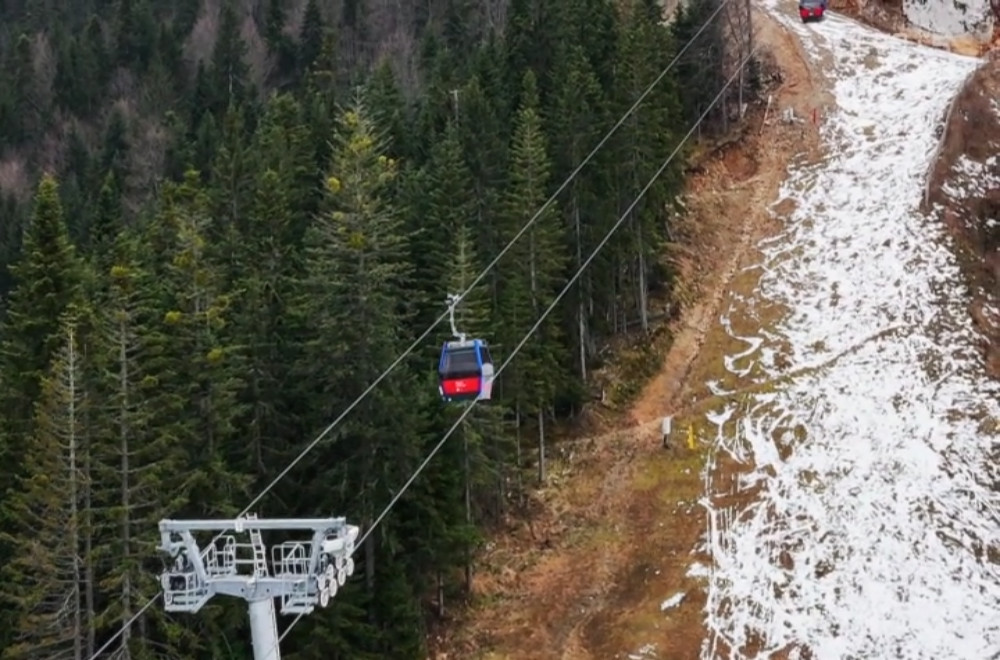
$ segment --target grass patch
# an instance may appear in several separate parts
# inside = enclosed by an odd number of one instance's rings
[[[705,452],[697,450],[692,452],[685,448],[676,452],[666,451],[659,455],[649,458],[635,476],[634,485],[637,491],[648,492],[658,489],[660,496],[676,501],[696,496],[701,490],[700,473],[704,466],[705,460]]]
[[[690,637],[700,637],[702,629],[702,608],[706,599],[700,580],[686,576],[693,561],[692,549],[706,522],[696,501],[703,493],[702,473],[707,454],[701,447],[693,451],[682,448],[649,454],[633,475],[633,499],[626,514],[629,525],[628,536],[623,540],[628,549],[627,566],[620,574],[603,616],[590,622],[583,633],[593,657],[619,657],[623,649],[635,650],[652,643],[656,645],[657,657],[680,658],[692,647]],[[680,604],[664,612],[661,603],[679,592],[686,594]]]
[[[622,410],[633,404],[646,385],[661,370],[663,361],[673,343],[673,338],[667,327],[666,321],[661,321],[650,334],[640,333],[631,337],[617,348],[604,371],[610,383],[606,403],[612,409]]]

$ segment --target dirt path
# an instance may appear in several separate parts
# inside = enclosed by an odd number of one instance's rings
[[[755,258],[755,244],[775,229],[766,207],[775,199],[791,158],[814,158],[819,141],[812,111],[820,118],[830,99],[811,73],[798,42],[767,16],[755,11],[758,38],[768,51],[765,70],[779,69],[782,82],[774,91],[765,124],[763,107],[749,117],[748,137],[705,165],[689,184],[690,223],[681,229],[681,242],[691,248],[675,255],[695,303],[686,310],[673,332],[675,339],[659,375],[645,389],[631,413],[631,427],[574,442],[567,457],[554,466],[548,487],[536,495],[543,508],[533,522],[494,540],[478,562],[475,583],[476,605],[432,642],[434,658],[512,658],[517,659],[697,658],[703,637],[702,610],[705,600],[698,575],[688,575],[706,520],[697,502],[704,492],[702,452],[686,448],[686,414],[713,397],[706,383],[721,378],[724,371],[723,356],[732,352],[732,339],[719,322],[720,308],[733,297],[751,295],[758,273],[741,269]],[[673,451],[660,449],[659,420],[669,412],[676,416]],[[661,602],[683,592],[679,606],[661,612]],[[804,122],[790,124],[780,119],[788,107]]]
[[[765,62],[781,74],[781,85],[774,93],[765,126],[763,116],[749,121],[751,133],[747,141],[707,165],[706,172],[692,181],[688,188],[696,210],[691,219],[695,227],[686,238],[697,247],[694,256],[699,263],[694,277],[702,290],[698,302],[686,311],[679,325],[674,344],[661,372],[653,379],[634,408],[633,415],[639,424],[660,419],[664,413],[682,414],[683,410],[706,395],[703,379],[690,377],[696,358],[712,371],[722,355],[710,345],[704,356],[702,350],[712,328],[718,325],[719,312],[723,301],[733,288],[743,288],[734,279],[749,257],[753,257],[753,245],[773,231],[774,225],[766,207],[775,199],[788,161],[799,152],[807,158],[815,158],[818,147],[818,134],[812,117],[821,122],[823,110],[832,102],[832,96],[824,91],[822,81],[816,79],[798,42],[765,14],[755,10],[754,18],[759,40],[766,47]],[[785,124],[780,115],[789,109],[794,111],[797,123]],[[705,259],[704,255],[721,255],[717,260]]]

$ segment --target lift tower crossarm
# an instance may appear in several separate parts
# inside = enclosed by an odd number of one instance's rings
[[[160,521],[159,526],[161,533],[167,531],[175,532],[190,531],[225,531],[230,529],[240,532],[252,529],[265,530],[307,530],[314,531],[322,529],[337,530],[346,526],[346,517],[330,518],[302,519],[259,519],[248,517],[224,520],[177,520],[165,519]]]
[[[216,594],[244,598],[248,603],[255,660],[280,660],[275,615],[274,598],[281,598],[281,614],[309,614],[318,606],[325,607],[354,570],[353,554],[359,533],[357,526],[347,524],[344,517],[307,519],[260,519],[250,515],[233,520],[160,520],[161,551],[170,557],[171,564],[160,576],[166,611],[196,613]],[[260,531],[311,532],[309,540],[286,541],[271,548],[270,564]],[[231,529],[236,533],[217,536],[204,551],[199,549],[194,532],[224,532]],[[250,542],[237,542],[236,535],[248,534]]]

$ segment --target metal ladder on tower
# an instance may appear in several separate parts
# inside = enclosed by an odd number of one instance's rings
[[[253,555],[253,574],[255,578],[261,578],[268,577],[269,573],[266,556],[266,550],[263,541],[260,529],[251,526],[249,534]],[[249,514],[245,517],[249,520],[257,520],[257,514]]]

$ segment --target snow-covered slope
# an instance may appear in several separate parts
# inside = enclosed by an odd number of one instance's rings
[[[1000,543],[1000,495],[989,488],[989,454],[997,449],[998,388],[985,379],[975,350],[957,266],[943,230],[918,211],[929,161],[936,144],[935,131],[952,97],[978,61],[903,42],[835,16],[805,27],[777,0],[764,0],[770,11],[800,37],[819,69],[831,80],[838,108],[828,114],[822,132],[827,151],[825,162],[792,168],[780,196],[796,200],[783,234],[766,245],[759,299],[782,302],[790,312],[778,326],[746,340],[753,349],[731,365],[735,373],[753,367],[760,380],[798,373],[719,417],[731,419],[719,431],[719,447],[756,467],[740,488],[761,490],[749,510],[710,510],[709,546],[716,564],[710,578],[708,612],[710,635],[702,657],[767,658],[776,650],[808,648],[815,660],[871,659],[988,660],[1000,651],[1000,566],[983,561],[983,548]],[[734,302],[733,312],[752,313],[754,300]]]
[[[903,0],[903,13],[914,26],[930,32],[951,37],[970,35],[980,38],[987,38],[992,35],[993,23],[993,15],[989,0]]]

